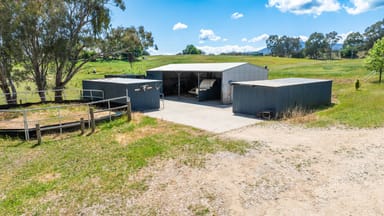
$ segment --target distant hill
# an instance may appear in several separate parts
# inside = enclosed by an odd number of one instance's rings
[[[340,51],[342,49],[343,45],[344,44],[335,44],[332,48],[333,51]]]
[[[257,51],[258,53],[262,53],[263,55],[267,55],[271,54],[271,50],[266,47],[262,49]]]
[[[265,55],[269,55],[271,54],[271,50],[266,47],[261,49],[260,50],[248,52],[243,52],[241,53],[237,52],[221,53],[221,55],[250,55],[254,56]],[[342,48],[343,44],[335,44],[332,48],[333,51],[340,51]],[[302,41],[300,43],[302,49],[306,48],[305,47],[305,43],[306,42]]]
[[[262,49],[261,49],[255,52],[260,53],[264,54],[262,55],[267,55],[271,54],[271,50],[266,47]],[[335,44],[332,48],[333,51],[340,51],[342,49],[343,45],[343,44],[338,43],[340,44]],[[306,42],[302,41],[299,43],[301,44],[301,48],[304,49],[305,47],[305,43]]]

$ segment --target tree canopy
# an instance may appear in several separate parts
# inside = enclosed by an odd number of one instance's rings
[[[356,58],[358,52],[364,49],[364,37],[361,33],[357,32],[352,32],[354,33],[350,33],[346,38],[343,44],[342,55],[342,57],[351,58]]]
[[[195,47],[194,45],[190,44],[191,45],[187,45],[185,49],[182,52],[183,55],[196,55],[194,54],[198,55],[203,54],[203,51]]]
[[[331,31],[333,32],[330,32],[325,35],[325,39],[328,46],[327,47],[328,56],[331,61],[332,58],[333,46],[337,44],[341,39],[341,38],[336,31]]]
[[[287,57],[297,56],[298,52],[299,54],[301,50],[300,38],[290,37],[284,35],[284,36],[280,37],[277,35],[272,35],[266,40],[267,48],[270,49],[271,53],[274,56]]]
[[[19,50],[19,45],[15,39],[13,33],[15,31],[16,23],[15,25],[16,20],[12,13],[12,9],[13,1],[9,2],[1,2],[0,7],[0,62],[0,88],[5,95],[7,103],[16,103],[17,95],[14,81],[15,77],[13,71],[13,66]]]
[[[383,37],[384,37],[384,19],[382,20],[377,22],[366,28],[364,33],[365,41],[365,49],[368,50],[372,48],[375,42]]]
[[[131,63],[138,57],[146,54],[146,50],[151,47],[154,47],[157,51],[157,45],[154,44],[154,40],[151,32],[146,31],[142,25],[137,28],[132,26],[128,28],[122,27],[112,28],[107,34],[106,38],[103,40],[102,45],[103,52],[105,55],[105,57],[111,56],[116,57],[127,60]]]
[[[378,72],[379,74],[379,83],[381,83],[382,79],[382,75],[384,67],[384,37],[379,40],[376,41],[372,49],[369,50],[368,55],[365,61],[365,66],[366,64],[367,69]]]
[[[45,101],[44,90],[48,89],[48,74],[53,74],[54,78],[54,89],[63,89],[66,85],[79,71],[85,63],[93,57],[88,55],[86,59],[84,54],[90,47],[94,47],[101,36],[109,29],[111,20],[109,7],[113,5],[125,10],[125,5],[123,0],[60,0],[43,1],[21,0],[16,1],[0,0],[0,50],[1,54],[0,63],[0,88],[6,96],[8,101],[8,95],[15,95],[14,101],[17,95],[14,86],[14,82],[16,78],[12,65],[19,64],[23,66],[26,73],[32,77],[35,83],[41,99],[41,101]],[[61,92],[57,92],[56,99],[61,100]],[[11,91],[15,93],[10,94]]]
[[[318,59],[321,55],[321,54],[325,52],[328,46],[326,39],[323,33],[314,32],[316,33],[312,33],[308,39],[305,44],[305,51],[306,55],[313,59]]]

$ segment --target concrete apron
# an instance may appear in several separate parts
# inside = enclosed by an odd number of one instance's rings
[[[164,109],[144,112],[144,115],[172,122],[190,126],[211,132],[220,133],[240,128],[262,122],[262,120],[257,119],[253,116],[248,116],[236,115],[232,113],[232,105],[223,105],[218,101],[214,101],[198,102],[195,98],[174,97],[164,99]]]

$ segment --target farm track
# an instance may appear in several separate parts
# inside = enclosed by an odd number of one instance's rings
[[[105,202],[83,210],[83,213],[106,213],[129,212],[133,215],[138,215],[155,213],[161,215],[311,215],[384,215],[384,128],[366,129],[329,128],[325,129],[312,128],[308,129],[297,126],[274,123],[248,127],[226,133],[221,136],[226,139],[231,138],[246,140],[253,143],[253,148],[243,155],[225,152],[208,155],[201,159],[199,166],[188,166],[183,163],[185,159],[183,155],[171,160],[157,162],[153,165],[142,170],[134,177],[136,181],[144,181],[147,186],[147,190],[132,197],[114,196],[105,198]]]

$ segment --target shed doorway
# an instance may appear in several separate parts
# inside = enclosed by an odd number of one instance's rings
[[[163,92],[165,96],[173,96],[182,97],[195,98],[199,101],[210,100],[221,100],[221,89],[222,75],[221,73],[203,72],[163,72]]]

